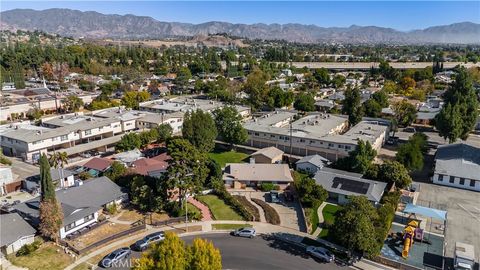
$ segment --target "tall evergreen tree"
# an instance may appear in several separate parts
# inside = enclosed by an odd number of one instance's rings
[[[61,205],[57,202],[56,197],[55,191],[50,172],[50,166],[47,158],[45,154],[43,154],[40,159],[40,168],[41,174],[40,173],[41,186],[41,196],[39,212],[40,224],[39,228],[41,233],[43,236],[52,240],[57,241],[59,236],[59,231],[62,225],[63,219],[63,214]]]
[[[42,200],[45,200],[55,198],[55,189],[52,180],[50,170],[50,165],[47,156],[43,153],[39,160],[40,166],[40,174],[41,192],[41,196]]]
[[[455,76],[455,80],[444,95],[445,105],[436,118],[436,127],[440,135],[446,139],[448,138],[450,143],[454,142],[459,138],[466,140],[474,126],[478,117],[478,99],[473,87],[472,78],[464,67],[458,69],[458,72]]]
[[[342,113],[348,115],[350,125],[355,125],[360,122],[364,114],[364,111],[362,106],[361,105],[360,91],[357,89],[353,89],[349,87],[345,92],[345,99],[343,102],[343,109]]]
[[[189,112],[185,114],[182,130],[183,137],[186,139],[199,150],[203,152],[209,152],[214,148],[215,144],[214,140],[216,139],[217,135],[217,129],[214,121],[212,117],[208,112],[203,112],[202,110],[198,110],[193,112]]]

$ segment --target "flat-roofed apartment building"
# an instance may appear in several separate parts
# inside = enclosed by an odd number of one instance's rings
[[[388,122],[384,122],[376,120],[364,120],[348,130],[348,120],[346,116],[321,113],[313,113],[294,121],[296,113],[289,111],[276,111],[253,119],[244,124],[248,132],[248,136],[247,145],[258,148],[263,148],[273,146],[287,153],[300,156],[304,156],[317,154],[330,160],[335,161],[339,158],[347,156],[350,151],[354,150],[359,140],[368,141],[371,143],[374,149],[379,150],[384,143],[388,134],[389,128]]]
[[[162,99],[144,102],[139,104],[139,109],[143,111],[152,112],[162,114],[178,113],[180,112],[184,113],[195,110],[199,109],[208,112],[212,112],[216,109],[224,107],[226,105],[225,103],[211,100],[180,97],[177,98],[169,99],[170,100]],[[236,105],[234,106],[242,117],[245,118],[250,115],[250,108],[245,106]]]
[[[91,150],[111,147],[118,142],[123,134],[137,129],[136,120],[146,115],[147,113],[138,111],[126,110],[119,108],[112,108],[95,112],[90,115],[76,114],[69,114],[44,120],[41,126],[36,126],[24,123],[20,123],[4,126],[0,129],[0,143],[4,155],[20,157],[29,162],[36,162],[43,153],[58,151],[66,152],[68,156],[70,156]]]

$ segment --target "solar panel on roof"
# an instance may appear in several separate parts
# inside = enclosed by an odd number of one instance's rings
[[[340,177],[334,177],[333,181],[332,188],[338,188],[342,190],[343,190],[360,194],[365,194],[369,191],[368,190],[370,184],[365,182],[357,181]]]

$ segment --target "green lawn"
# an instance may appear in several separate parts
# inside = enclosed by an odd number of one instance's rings
[[[240,228],[251,227],[253,226],[250,224],[212,224],[213,231],[214,230],[235,230]]]
[[[197,199],[203,203],[208,206],[212,214],[216,220],[243,220],[243,218],[238,214],[229,206],[225,204],[223,200],[219,199],[216,195],[204,195],[202,196],[198,196]]]
[[[334,224],[336,212],[340,210],[341,208],[341,206],[329,204],[328,204],[323,208],[322,212],[323,218],[324,216],[324,221],[331,221],[331,224]],[[328,236],[328,229],[325,228],[324,227],[318,237],[321,238],[327,238]]]
[[[239,163],[244,162],[244,161],[248,156],[247,154],[234,151],[225,151],[227,152],[213,151],[215,152],[208,153],[208,156],[217,162],[222,168],[224,167],[226,163]]]
[[[317,213],[318,208],[320,205],[320,204],[310,209],[309,213],[309,217],[311,225],[312,225],[312,229],[311,233],[314,233],[316,230],[319,224],[319,218]]]

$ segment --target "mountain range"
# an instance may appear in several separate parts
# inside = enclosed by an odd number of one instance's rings
[[[480,44],[480,24],[465,22],[439,26],[405,32],[394,29],[374,26],[322,27],[314,25],[293,24],[237,24],[215,21],[198,24],[171,22],[162,22],[150,17],[131,15],[109,15],[91,11],[84,12],[70,9],[48,9],[39,11],[30,9],[15,9],[0,12],[0,30],[40,30],[48,33],[66,36],[100,39],[108,38],[119,39],[158,39],[172,37],[185,37],[201,35],[224,33],[229,35],[251,39],[280,40],[304,43],[325,43],[323,42],[374,44],[423,44],[432,43],[443,44],[447,43],[462,44]]]

